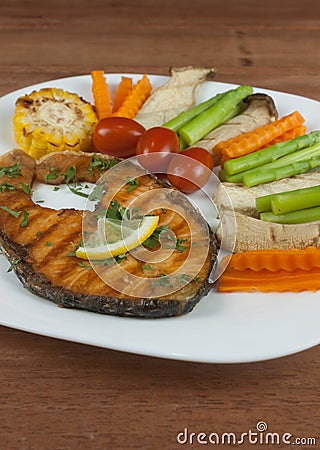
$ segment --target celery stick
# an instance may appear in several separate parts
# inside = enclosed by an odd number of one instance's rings
[[[237,88],[227,92],[212,106],[186,124],[178,130],[179,134],[189,146],[194,144],[218,126],[225,121],[225,120],[243,99],[252,94],[253,90],[251,86],[240,86]]]
[[[260,214],[260,220],[271,222],[283,224],[297,224],[318,221],[320,221],[320,206],[316,206],[318,207],[309,208],[297,211],[292,211],[287,213],[276,215],[271,212],[264,212]]]
[[[285,178],[293,176],[299,174],[303,174],[316,167],[320,167],[320,158],[318,158],[317,162],[313,162],[308,160],[295,162],[285,165],[277,167],[271,167],[254,171],[254,172],[243,175],[242,182],[246,187],[252,187],[261,184],[279,180]]]
[[[298,174],[304,173],[320,165],[320,143],[314,145],[285,156],[274,161],[263,165],[255,169],[251,169],[247,171],[239,173],[238,175],[242,175],[242,181],[248,188],[263,183],[273,181]],[[226,181],[229,181],[228,176]]]
[[[305,161],[301,161],[295,162],[287,168],[279,166],[277,171],[273,168],[273,174],[271,170],[266,170],[271,167],[266,168],[267,164],[257,168],[242,172],[233,175],[229,175],[224,169],[219,172],[219,177],[221,181],[226,182],[235,183],[239,183],[244,184],[244,178],[246,175],[247,179],[248,187],[251,187],[257,184],[273,181],[287,177],[307,172],[315,168],[320,167],[320,162],[319,157],[315,157]],[[257,179],[258,183],[253,184],[249,186],[249,182],[250,183]],[[257,169],[261,169],[259,173]],[[248,178],[252,175],[252,179]],[[281,158],[278,160],[280,163]]]
[[[220,181],[224,182],[227,181],[228,174],[227,173],[224,169],[223,169],[219,171],[218,176],[220,180]]]
[[[182,112],[178,115],[169,121],[163,124],[162,126],[170,129],[175,132],[184,125],[206,110],[213,105],[225,95],[225,93],[219,93],[213,97],[186,111]]]
[[[257,213],[271,211],[275,214],[281,214],[292,211],[309,208],[316,206],[320,206],[320,186],[314,186],[312,187],[299,189],[271,194],[255,198]]]
[[[265,212],[270,212],[271,210],[271,200],[277,195],[275,194],[264,195],[266,196],[257,197],[255,200],[256,205],[256,209],[258,213]]]
[[[239,183],[243,184],[243,175],[247,173],[246,171],[238,174],[230,175],[229,174],[225,169],[221,169],[218,175],[220,180],[220,181],[234,183]]]
[[[188,146],[185,141],[181,138],[182,137],[178,135],[178,137],[180,145],[180,150],[186,149]]]
[[[222,169],[219,173],[219,179],[224,182],[237,183],[242,183],[243,185],[243,175],[247,173],[246,171],[237,174],[231,175],[228,174],[225,169]]]
[[[280,193],[275,195],[271,200],[271,209],[273,213],[277,215],[313,207],[320,206],[320,186],[314,186],[314,187],[299,189],[291,191],[285,192]]]
[[[285,178],[304,173],[310,170],[310,166],[309,161],[299,161],[294,163],[283,166],[271,168],[267,170],[257,170],[254,172],[243,176],[243,184],[248,187],[252,187],[261,184],[279,180]],[[320,166],[320,160],[319,163]]]
[[[232,175],[273,161],[293,152],[313,145],[320,142],[320,131],[315,131],[306,135],[298,137],[288,141],[276,144],[253,153],[226,161],[224,165],[224,170],[230,175]]]

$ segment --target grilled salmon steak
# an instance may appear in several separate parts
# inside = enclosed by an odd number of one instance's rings
[[[105,314],[124,316],[153,318],[175,316],[190,312],[198,302],[210,289],[209,276],[216,259],[217,252],[215,239],[203,217],[187,198],[178,191],[166,185],[136,165],[99,155],[64,152],[52,154],[37,162],[23,151],[16,148],[0,157],[0,242],[3,250],[16,274],[24,286],[33,293],[64,307],[82,309]],[[115,213],[159,215],[158,234],[151,236],[151,245],[142,245],[118,258],[104,261],[90,261],[75,256],[75,251],[95,229],[98,219],[110,212]],[[57,210],[41,206],[32,200],[32,184],[34,180],[49,183],[73,182],[78,180],[97,182],[92,192],[97,199],[94,210],[61,209]],[[159,237],[162,231],[169,233],[163,245]]]

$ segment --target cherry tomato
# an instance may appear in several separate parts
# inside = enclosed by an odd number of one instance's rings
[[[164,127],[153,127],[146,131],[140,138],[137,145],[137,155],[139,163],[145,168],[151,172],[156,173],[165,173],[172,156],[180,150],[180,146],[178,137],[176,133],[169,129]]]
[[[145,133],[145,128],[137,122],[131,119],[123,117],[108,117],[99,121],[95,128],[93,136],[93,145],[99,152],[114,156],[123,158],[135,155],[137,142],[142,134]]]
[[[188,194],[194,192],[204,186],[210,178],[214,164],[213,163],[213,159],[210,153],[205,149],[198,147],[193,147],[180,152],[172,158],[168,166],[167,172],[168,179],[173,186],[177,188],[182,192]]]

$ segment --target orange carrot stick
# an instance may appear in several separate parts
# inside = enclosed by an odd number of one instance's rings
[[[288,131],[302,124],[305,120],[298,111],[296,111],[275,121],[267,124],[252,131],[240,135],[234,138],[219,143],[214,147],[213,152],[216,154],[225,155],[230,158],[233,158],[245,155],[253,152],[267,145],[272,141]]]
[[[264,148],[278,143],[287,141],[306,134],[307,129],[305,125],[298,125],[298,126],[284,133],[277,138],[270,142],[262,148]]]
[[[228,264],[228,268],[240,271],[248,269],[255,271],[259,271],[263,269],[273,272],[280,270],[293,271],[297,269],[310,270],[314,268],[320,269],[320,247],[314,247],[310,246],[303,249],[292,249],[288,250],[276,249],[254,250],[236,253],[232,255]],[[226,261],[230,257],[225,257]]]
[[[152,90],[152,87],[149,79],[147,75],[143,75],[143,77],[133,88],[131,92],[125,99],[119,110],[113,115],[123,117],[132,118],[136,115],[138,111],[149,96]]]
[[[278,270],[277,272],[273,272],[263,269],[257,272],[247,269],[239,271],[228,267],[219,280],[218,292],[251,292],[255,291],[266,292],[291,292],[316,291],[320,289],[320,268],[314,268],[308,271],[299,269],[292,271]]]
[[[132,78],[122,76],[116,92],[115,95],[112,112],[113,114],[119,110],[125,99],[130,93],[132,89]]]
[[[110,94],[108,84],[103,71],[101,70],[91,71],[92,83],[92,90],[94,101],[95,106],[97,111],[99,121],[104,118],[111,116],[112,112],[112,106]]]
[[[274,145],[278,143],[287,141],[306,134],[307,129],[305,125],[300,125],[284,133],[277,138],[260,148],[255,151],[257,151],[270,146]],[[231,159],[235,159],[223,154],[222,154],[220,163],[222,170],[224,166],[225,162]]]

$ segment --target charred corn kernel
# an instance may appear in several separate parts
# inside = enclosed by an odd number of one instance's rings
[[[71,93],[62,89],[52,88],[45,88],[38,91],[34,91],[29,95],[25,95],[17,99],[15,113],[13,120],[14,134],[18,146],[36,159],[38,159],[48,153],[67,150],[80,151],[86,151],[91,147],[94,128],[97,121],[97,116],[94,107],[75,93]]]

